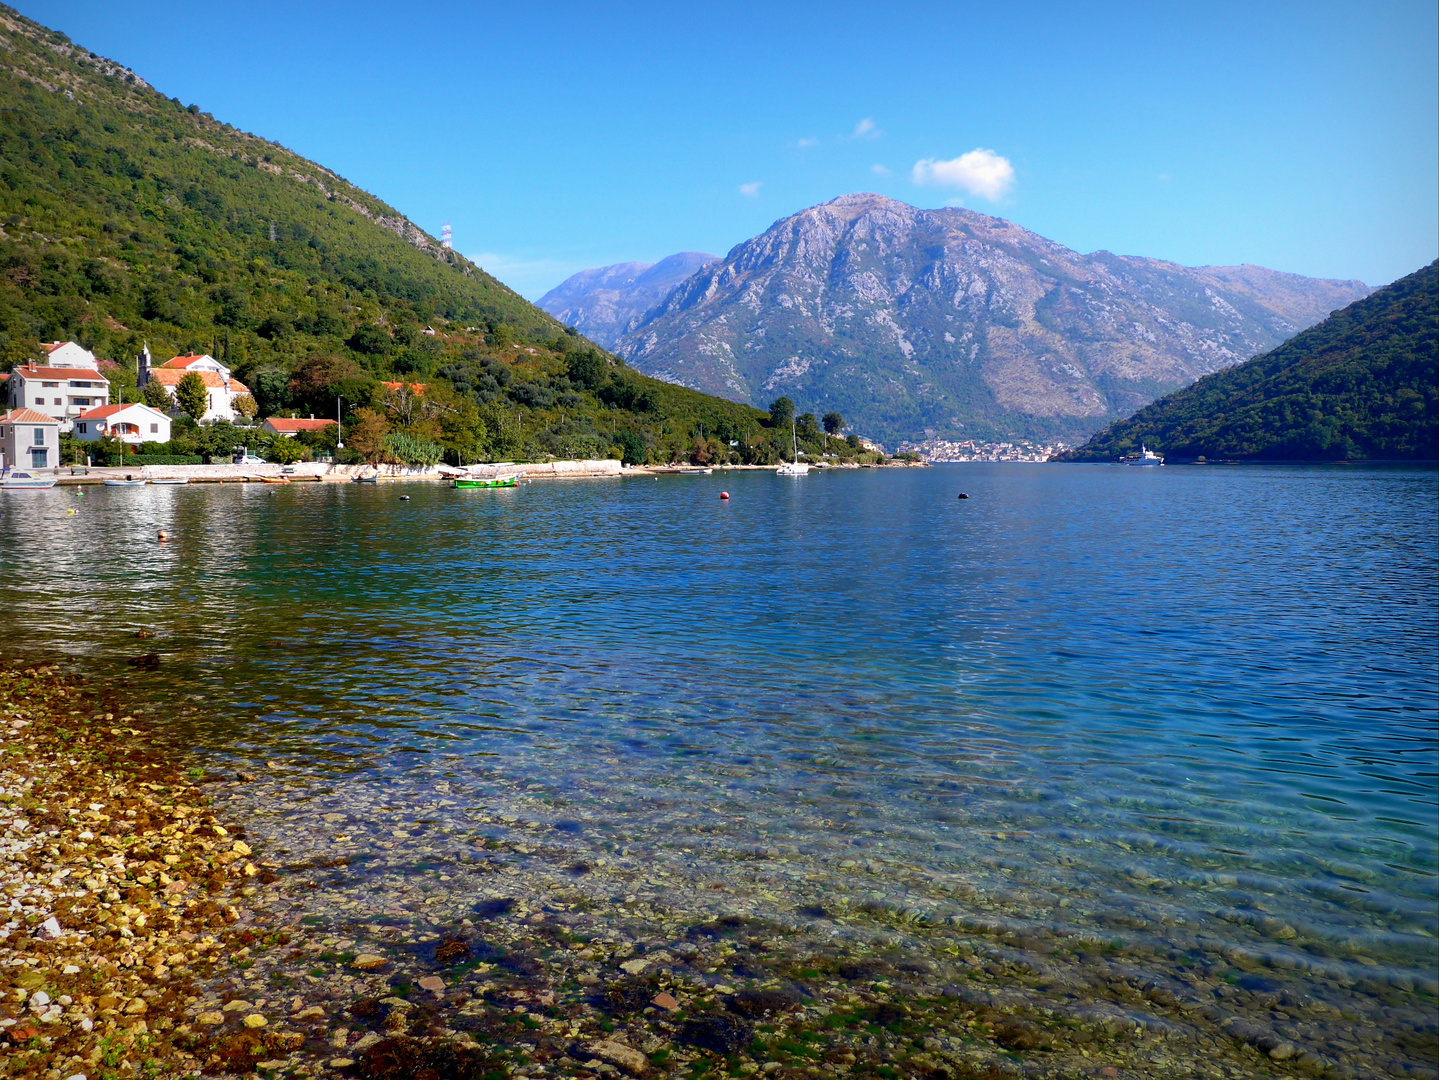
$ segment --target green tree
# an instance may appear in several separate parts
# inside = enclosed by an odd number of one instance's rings
[[[162,412],[169,412],[174,406],[169,392],[165,386],[157,380],[152,379],[145,384],[142,390],[142,397],[144,404]]]
[[[257,415],[268,417],[276,414],[286,406],[288,398],[288,386],[291,376],[285,371],[273,368],[256,371],[247,381],[253,386],[253,393],[257,406]]]
[[[795,404],[789,397],[780,397],[770,404],[769,410],[771,427],[781,428],[790,426],[794,419],[795,413]]]
[[[0,371],[8,371],[38,357],[40,353],[40,347],[38,339],[33,337],[19,337],[6,342],[0,349]]]
[[[303,460],[306,456],[306,448],[293,438],[280,437],[273,440],[268,457],[272,462],[284,465],[292,464]]]
[[[181,378],[176,387],[176,400],[181,409],[197,421],[203,416],[207,408],[208,396],[204,381],[197,372],[189,371]]]
[[[613,437],[615,443],[623,450],[622,465],[641,465],[645,463],[646,457],[646,447],[644,438],[638,433],[631,431],[616,432]]]
[[[797,435],[800,440],[810,441],[818,437],[820,430],[818,422],[812,413],[805,413],[796,418],[796,427]]]
[[[349,401],[367,400],[373,383],[352,359],[330,354],[318,353],[309,357],[295,369],[287,388],[291,402],[307,411],[320,415],[332,414],[337,396]]]
[[[603,385],[608,376],[608,365],[602,357],[592,349],[568,354],[566,362],[569,376],[572,382],[586,390],[594,390]]]
[[[249,394],[240,394],[233,399],[232,404],[233,409],[242,416],[253,418],[257,412],[257,404],[253,396]]]
[[[826,433],[832,436],[838,436],[845,426],[844,419],[840,413],[832,411],[825,414],[822,419],[823,427]]]

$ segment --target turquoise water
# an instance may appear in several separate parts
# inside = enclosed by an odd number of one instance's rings
[[[171,715],[215,761],[274,762],[290,780],[265,789],[276,836],[351,797],[352,830],[392,830],[405,804],[445,794],[420,825],[474,824],[476,807],[547,825],[574,850],[666,868],[676,897],[762,858],[773,903],[818,902],[853,883],[920,919],[996,920],[1017,932],[1134,943],[1161,969],[1173,949],[1231,954],[1293,977],[1431,996],[1435,990],[1439,837],[1439,575],[1436,473],[1410,469],[967,465],[780,478],[768,473],[537,483],[512,491],[457,491],[433,485],[229,485],[8,494],[0,502],[0,585],[7,653],[66,651],[105,671],[143,650],[133,631],[152,627],[164,666],[146,681],[191,711]],[[374,890],[405,876],[377,865]]]

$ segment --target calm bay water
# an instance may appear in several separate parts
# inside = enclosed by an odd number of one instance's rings
[[[997,920],[1001,929],[1142,945],[1161,969],[1168,951],[1204,949],[1268,965],[1280,977],[1411,991],[1433,1007],[1439,903],[1439,571],[1436,473],[1402,469],[972,465],[780,478],[768,473],[534,484],[514,491],[457,491],[432,485],[201,486],[11,494],[0,500],[0,589],[6,654],[70,652],[102,672],[143,650],[133,631],[151,627],[165,664],[149,681],[207,759],[281,765],[252,810],[298,850],[321,811],[348,814],[355,836],[432,828],[451,838],[525,821],[553,827],[574,851],[664,870],[671,893],[696,895],[759,858],[755,904],[823,903],[848,890],[920,919]],[[370,887],[381,910],[405,889],[405,868],[378,864]]]

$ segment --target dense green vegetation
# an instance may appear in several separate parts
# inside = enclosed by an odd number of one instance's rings
[[[1142,409],[1133,416],[1102,431],[1082,447],[1060,457],[1072,461],[1112,461],[1145,445],[1173,459],[1349,460],[1439,460],[1439,265],[1438,261],[1353,304],[1268,353],[1205,378]]]
[[[0,5],[7,66],[0,68],[0,369],[36,357],[40,341],[73,339],[96,352],[117,393],[136,401],[136,357],[146,341],[159,362],[177,353],[211,352],[252,388],[259,416],[295,413],[331,416],[343,404],[347,448],[376,460],[432,460],[438,454],[453,462],[622,455],[629,461],[775,460],[790,441],[758,410],[640,376],[424,233],[393,209],[314,163],[156,92],[125,70]],[[176,452],[219,456],[219,442],[266,443],[270,440],[243,429],[214,436],[178,425]],[[811,448],[854,456],[847,443],[819,438]]]

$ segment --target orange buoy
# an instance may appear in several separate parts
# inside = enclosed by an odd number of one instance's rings
[[[157,535],[158,541],[162,543],[168,540],[168,534],[163,530],[159,530]]]
[[[728,491],[722,491],[719,497],[721,501],[728,500],[730,497]]]

